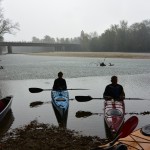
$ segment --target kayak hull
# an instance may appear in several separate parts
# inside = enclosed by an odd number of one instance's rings
[[[2,121],[11,108],[11,107],[13,96],[8,96],[6,97],[1,99],[0,102],[3,103],[4,106],[3,107],[0,111],[0,123]]]

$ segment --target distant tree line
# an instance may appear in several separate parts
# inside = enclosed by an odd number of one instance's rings
[[[95,32],[88,34],[83,32],[85,31],[81,31],[80,37],[70,38],[53,38],[47,35],[42,39],[35,37],[32,38],[32,42],[36,42],[55,43],[64,43],[69,44],[71,43],[76,44],[80,44],[81,46],[81,50],[84,51],[93,51],[97,52],[101,51],[110,52],[150,52],[150,20],[145,20],[139,23],[135,23],[129,26],[127,22],[123,20],[122,22],[121,20],[119,25],[111,25],[109,29],[105,30],[100,36],[97,32]]]
[[[32,42],[37,43],[57,43],[72,44],[80,44],[80,38],[79,37],[75,38],[77,37],[73,38],[56,38],[56,39],[47,35],[45,35],[43,39],[40,39],[34,36],[33,38],[32,36]]]
[[[92,51],[103,51],[122,52],[150,52],[150,20],[145,20],[140,23],[135,23],[128,27],[128,25],[126,21],[120,21],[120,25],[111,25],[111,27],[104,32],[101,36],[93,37],[94,38],[89,38],[89,49]]]

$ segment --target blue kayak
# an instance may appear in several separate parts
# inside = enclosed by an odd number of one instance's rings
[[[62,117],[67,113],[69,106],[69,95],[68,90],[62,90],[56,91],[52,90],[51,93],[52,103],[55,108],[59,113]]]

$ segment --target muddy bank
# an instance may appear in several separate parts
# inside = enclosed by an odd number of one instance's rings
[[[29,53],[32,55],[48,56],[61,56],[66,57],[64,56],[69,57],[90,57],[105,58],[126,58],[141,59],[150,59],[150,53],[132,53],[116,52],[44,52],[46,53],[42,52],[44,53]]]
[[[0,150],[8,150],[12,149],[23,150],[30,150],[28,149],[35,150],[47,150],[51,149],[52,150],[60,150],[58,149],[65,150],[89,150],[92,148],[105,143],[108,142],[106,139],[100,139],[99,137],[93,136],[95,137],[89,136],[83,136],[78,133],[79,132],[68,130],[63,128],[59,128],[55,126],[51,125],[38,123],[37,121],[33,121],[29,124],[23,127],[15,129],[12,131],[6,134],[5,139],[4,136],[2,141],[1,139],[0,146]]]

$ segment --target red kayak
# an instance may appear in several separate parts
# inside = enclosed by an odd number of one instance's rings
[[[112,135],[116,135],[124,122],[125,118],[124,119],[125,112],[125,108],[124,101],[118,101],[111,100],[107,101],[104,101],[104,120],[107,127],[110,131]]]

